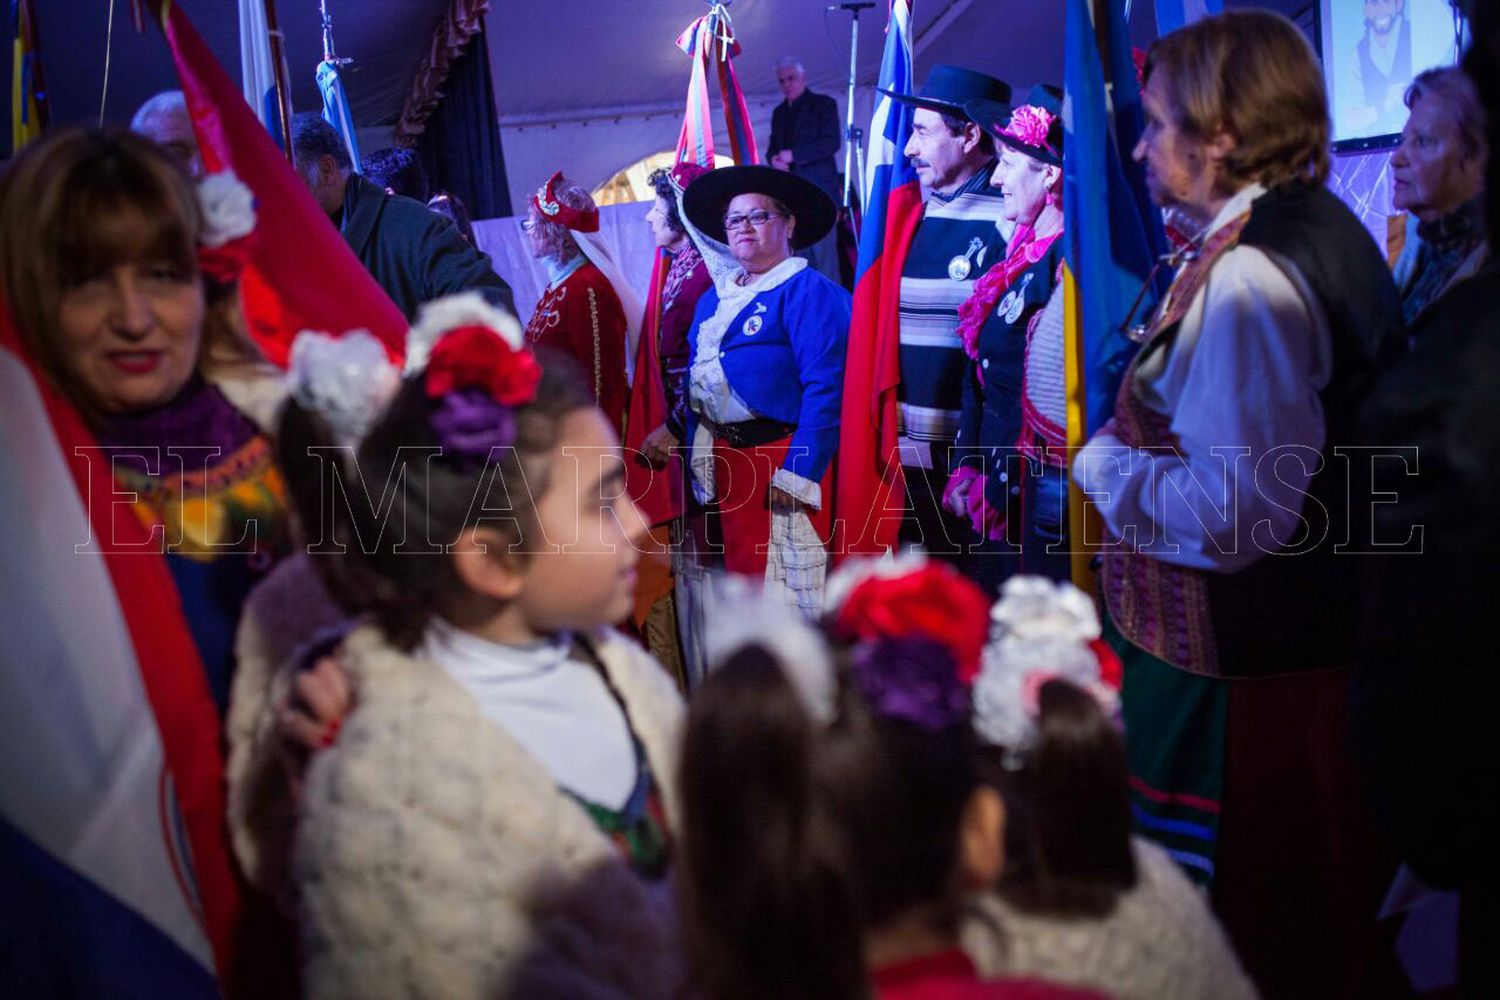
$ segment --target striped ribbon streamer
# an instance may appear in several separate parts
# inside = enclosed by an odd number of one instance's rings
[[[730,146],[730,155],[737,164],[757,164],[759,158],[747,107],[731,60],[741,52],[726,4],[714,3],[708,13],[691,23],[677,38],[677,46],[691,58],[693,63],[684,119],[677,146],[677,162],[692,161],[712,168],[714,161],[714,143],[709,86],[710,73],[717,76],[722,99],[724,122]]]

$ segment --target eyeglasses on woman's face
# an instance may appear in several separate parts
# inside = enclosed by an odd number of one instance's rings
[[[784,218],[780,214],[763,210],[757,210],[747,213],[739,213],[728,215],[723,219],[726,232],[731,232],[742,228],[748,224],[757,229],[764,227],[774,218]]]
[[[529,233],[533,232],[536,228],[538,224],[537,220],[528,218],[520,221],[519,223],[520,227],[524,232]]]

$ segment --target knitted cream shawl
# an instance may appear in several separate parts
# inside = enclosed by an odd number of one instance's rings
[[[301,927],[306,991],[313,997],[671,996],[680,989],[682,972],[667,889],[643,882],[577,803],[559,791],[545,767],[481,714],[476,702],[435,663],[396,652],[372,625],[360,625],[345,639],[338,655],[355,688],[355,704],[334,747],[318,754],[305,774],[290,869]],[[669,817],[677,814],[673,789],[683,709],[672,682],[653,658],[608,629],[592,638],[607,675],[622,699],[661,789]],[[231,810],[237,845],[252,875],[262,880],[287,867],[270,856],[274,843],[247,830],[255,815],[250,763],[268,763],[263,747],[236,746],[231,761]],[[267,647],[265,628],[280,634],[309,596],[283,585],[279,598],[256,593],[241,631],[241,652]],[[264,741],[276,682],[266,682],[268,662],[242,662],[235,692],[260,703],[258,731]],[[231,738],[243,737],[244,707],[232,707]]]

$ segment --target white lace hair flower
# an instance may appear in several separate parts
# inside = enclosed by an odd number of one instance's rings
[[[337,337],[319,331],[303,330],[294,340],[290,354],[289,375],[292,396],[303,407],[319,414],[329,426],[338,445],[355,448],[373,426],[400,386],[400,372],[388,358],[384,347],[368,330],[358,329]]]
[[[1065,582],[1057,583],[1041,576],[1015,576],[1006,581],[1000,598],[991,609],[991,620],[1009,634],[1030,639],[1051,639],[1086,643],[1101,637],[1101,628],[1094,602],[1077,587]]]
[[[197,195],[203,217],[203,226],[199,241],[205,248],[216,249],[248,235],[254,231],[257,219],[253,192],[230,169],[205,176],[197,185]]]
[[[492,305],[479,292],[469,291],[446,296],[426,303],[420,309],[417,320],[409,332],[406,346],[405,373],[410,374],[425,369],[433,348],[441,337],[452,330],[466,326],[483,326],[496,332],[516,351],[523,347],[523,331],[516,317],[506,310]]]
[[[1067,681],[1093,695],[1107,715],[1113,715],[1118,705],[1117,693],[1103,679],[1099,656],[1090,644],[1102,634],[1093,601],[1070,583],[1024,576],[1008,579],[991,613],[993,628],[972,693],[975,729],[982,739],[1018,754],[1030,748],[1036,739],[1037,697],[1041,684],[1054,679]]]
[[[705,637],[705,658],[711,673],[744,647],[755,645],[768,650],[780,664],[811,718],[824,726],[834,721],[837,709],[837,678],[827,644],[822,635],[784,602],[763,596],[759,586],[747,578],[725,574],[715,578],[712,588],[712,601],[715,624]]]

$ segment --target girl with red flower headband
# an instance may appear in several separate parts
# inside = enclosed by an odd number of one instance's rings
[[[1035,980],[982,981],[957,944],[966,894],[995,882],[1002,864],[1003,808],[998,794],[978,779],[967,676],[977,669],[988,626],[988,602],[977,587],[948,566],[906,556],[895,565],[847,564],[828,582],[829,611],[823,636],[768,600],[755,610],[733,608],[735,639],[722,643],[689,711],[682,770],[683,829],[679,859],[684,925],[697,985],[710,1000],[733,997],[1060,998],[1097,996]]]
[[[279,778],[255,736],[274,730],[275,656],[313,602],[309,562],[353,624],[334,652],[354,705],[306,768],[297,808],[294,882],[300,904],[305,983],[311,996],[679,995],[678,962],[663,891],[681,704],[672,681],[656,661],[609,627],[630,612],[644,520],[626,495],[619,439],[565,359],[534,357],[514,320],[473,295],[430,303],[408,337],[407,371],[385,409],[368,422],[360,407],[338,403],[349,386],[382,383],[378,353],[364,373],[353,350],[294,346],[294,396],[282,424],[281,453],[310,547],[255,594],[240,645],[257,655],[236,695],[230,817],[252,873],[268,878],[277,867],[265,801]]]

